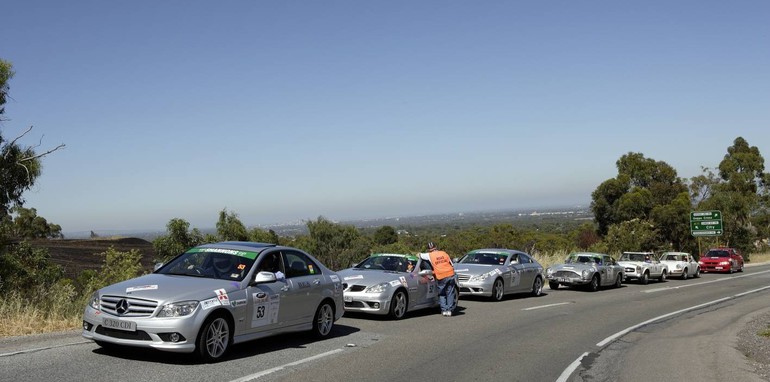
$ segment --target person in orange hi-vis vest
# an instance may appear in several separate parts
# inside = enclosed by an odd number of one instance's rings
[[[437,283],[439,298],[439,303],[443,316],[451,316],[455,308],[455,293],[457,293],[455,286],[455,274],[453,265],[450,256],[445,252],[437,249],[436,245],[432,241],[428,245],[428,253],[429,257]]]

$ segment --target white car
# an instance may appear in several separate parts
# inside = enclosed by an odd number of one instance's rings
[[[699,263],[695,260],[693,256],[688,253],[682,252],[664,252],[660,258],[660,262],[668,266],[669,276],[674,277],[679,277],[684,280],[688,279],[689,277],[693,277],[697,278],[700,277],[700,268]]]
[[[638,280],[640,284],[647,285],[650,279],[653,278],[661,282],[665,281],[668,273],[668,266],[660,262],[652,252],[624,252],[618,260],[618,264],[623,266],[625,279],[634,279]]]

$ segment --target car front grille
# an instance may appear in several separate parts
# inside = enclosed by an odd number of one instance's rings
[[[101,309],[105,312],[116,316],[137,318],[142,317],[150,317],[158,305],[157,301],[142,299],[124,296],[102,295],[100,301]],[[128,310],[119,314],[116,308],[120,300],[126,300],[128,303]]]
[[[577,273],[573,271],[558,271],[553,274],[553,277],[560,278],[573,278],[580,277],[580,274]]]
[[[626,273],[635,273],[636,271],[636,269],[632,267],[627,267],[624,269]]]

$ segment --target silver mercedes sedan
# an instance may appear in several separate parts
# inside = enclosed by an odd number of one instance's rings
[[[455,271],[457,275],[459,288],[461,296],[473,295],[490,297],[493,301],[501,301],[506,294],[521,293],[529,293],[533,296],[539,296],[542,292],[544,282],[543,267],[527,253],[515,250],[505,249],[478,249],[467,253],[455,263]]]
[[[345,312],[360,312],[381,315],[388,315],[392,318],[399,319],[403,318],[407,312],[425,308],[439,307],[437,288],[431,264],[419,256],[399,254],[374,254],[355,266],[338,272],[343,281]],[[459,295],[455,293],[455,300]]]
[[[270,244],[247,242],[221,242],[192,248],[156,269],[153,273],[105,287],[95,292],[85,308],[82,335],[104,347],[126,346],[155,349],[172,352],[195,353],[207,362],[219,361],[224,356],[231,345],[284,332],[310,330],[316,336],[322,338],[328,336],[335,321],[343,316],[342,284],[339,276],[327,268],[311,255],[298,249]]]

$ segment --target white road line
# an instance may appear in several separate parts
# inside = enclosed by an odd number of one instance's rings
[[[76,345],[88,343],[94,343],[90,340],[85,340],[83,341],[77,342],[58,345],[53,346],[22,350],[14,352],[6,353],[0,353],[0,357],[12,356],[15,355],[29,353],[56,348],[60,347]]]
[[[539,306],[521,309],[524,311],[534,310],[539,309],[557,306],[575,303],[573,302],[565,302],[561,303],[557,303]]]
[[[731,296],[719,299],[713,301],[683,309],[663,315],[651,319],[630,327],[608,337],[597,344],[597,346],[602,347],[610,342],[627,333],[642,326],[674,315],[704,307],[740,297],[753,293],[759,292],[770,288],[770,286],[764,286],[766,287],[759,288]]]
[[[345,349],[336,349],[327,352],[296,361],[280,366],[269,369],[253,374],[249,375],[230,381],[231,382],[244,382],[254,380],[289,367],[298,365],[328,356],[334,354],[338,353],[343,351]]]
[[[712,305],[725,301],[765,290],[770,289],[770,285],[764,287],[744,292],[731,296],[719,299],[713,301],[683,309],[663,315],[654,318],[643,322],[625,329],[608,337],[595,345],[599,347],[602,347],[620,337],[640,327],[648,324],[674,315]],[[558,382],[566,382],[569,377],[575,370],[580,363],[580,361],[589,353],[583,353],[580,357],[568,366],[562,373],[557,381]]]
[[[590,353],[586,352],[579,357],[574,361],[564,370],[556,381],[557,382],[566,382],[571,374],[576,370],[583,358],[589,354]]]

